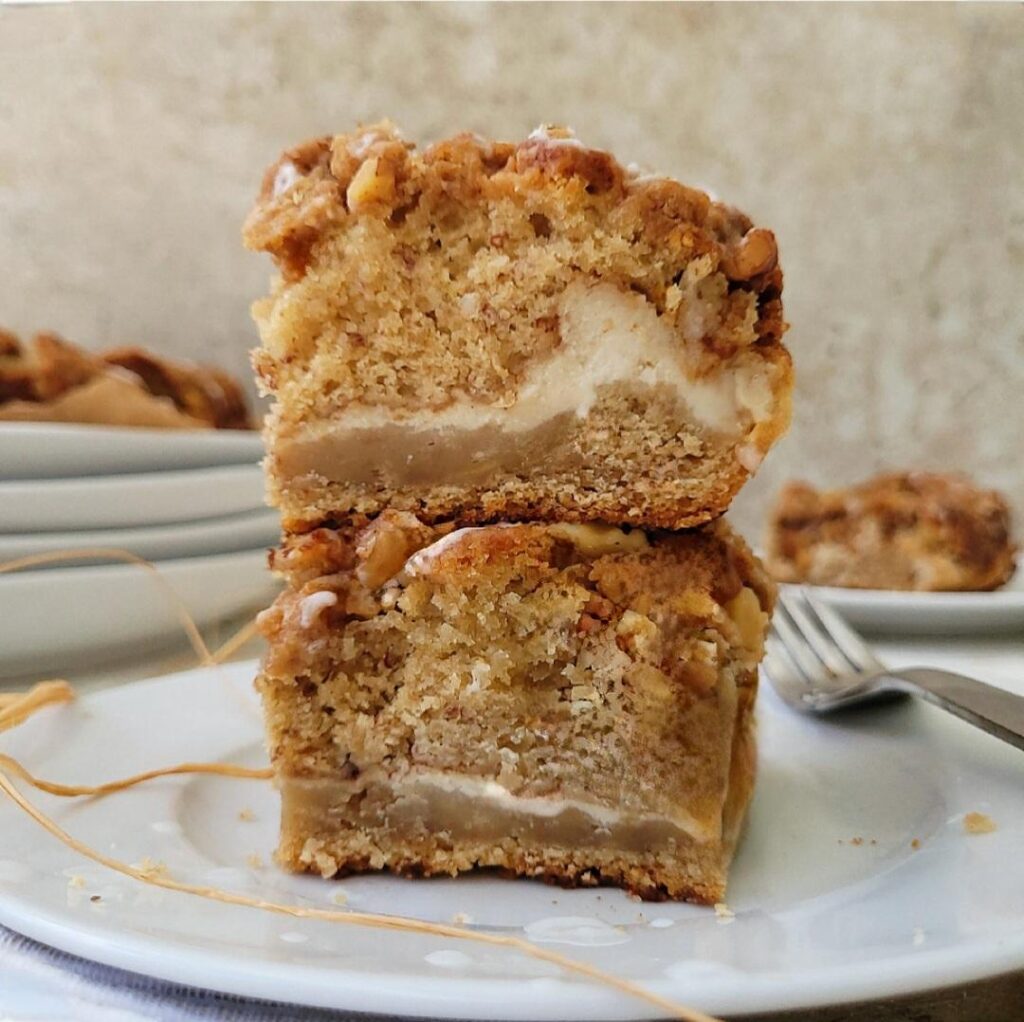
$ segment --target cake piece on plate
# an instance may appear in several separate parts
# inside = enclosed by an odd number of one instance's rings
[[[709,904],[723,899],[729,862],[753,787],[755,756],[752,709],[773,587],[754,558],[722,521],[681,534],[576,524],[526,524],[457,529],[425,524],[408,512],[387,511],[367,525],[317,530],[287,539],[273,560],[289,587],[260,619],[269,648],[258,682],[264,702],[270,752],[284,806],[278,860],[288,868],[332,875],[384,869],[411,875],[450,874],[485,866],[567,885],[617,884],[646,899],[685,898]]]
[[[768,526],[765,543],[767,567],[778,580],[845,587],[902,590],[992,590],[1007,582],[1015,570],[1015,547],[1010,536],[1010,516],[1006,500],[996,491],[981,489],[963,475],[914,472],[885,474],[849,487],[820,492],[804,482],[790,482],[781,492]]]
[[[252,429],[245,396],[238,382],[221,369],[162,358],[139,347],[124,347],[97,353],[89,352],[51,333],[39,333],[25,346],[14,335],[0,329],[0,421],[38,421],[146,427]]]
[[[664,177],[641,176],[561,129],[541,129],[517,145],[461,135],[417,151],[386,123],[296,146],[270,168],[243,235],[249,247],[271,253],[281,271],[269,297],[254,307],[263,343],[254,360],[263,388],[276,399],[267,429],[271,496],[291,530],[390,508],[414,511],[424,522],[603,521],[679,530],[720,515],[788,423],[792,373],[783,344],[782,278],[774,234],[700,191]]]

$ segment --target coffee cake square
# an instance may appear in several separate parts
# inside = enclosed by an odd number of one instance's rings
[[[793,372],[783,344],[782,277],[774,235],[739,212],[675,181],[623,168],[610,154],[586,147],[566,129],[543,128],[516,145],[463,134],[418,151],[386,123],[297,146],[270,169],[244,232],[248,246],[271,253],[281,271],[270,295],[254,307],[263,343],[254,360],[262,388],[275,399],[267,426],[269,492],[289,529],[390,509],[411,511],[427,522],[596,521],[679,530],[720,515],[788,424]]]
[[[755,762],[753,706],[773,587],[742,541],[722,521],[682,533],[572,524],[519,524],[457,529],[426,524],[409,513],[388,511],[362,526],[318,530],[288,539],[274,560],[288,587],[259,623],[270,647],[258,683],[265,705],[268,743],[284,805],[279,860],[287,868],[331,875],[383,869],[410,875],[451,875],[484,866],[568,885],[616,884],[646,899],[683,898],[711,904],[724,898],[727,869],[753,787]]]

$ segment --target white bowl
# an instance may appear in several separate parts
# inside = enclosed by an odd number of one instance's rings
[[[47,423],[0,423],[0,480],[31,479],[174,470],[256,462],[262,457],[262,441],[259,432],[230,430],[185,430]]]
[[[41,480],[0,482],[0,532],[61,531],[147,526],[219,517],[256,510],[263,506],[264,483],[260,465],[254,464],[179,471]]]
[[[45,532],[0,534],[0,562],[42,553],[89,548],[126,550],[148,560],[162,560],[218,554],[276,545],[280,535],[280,521],[276,512],[266,509],[200,521],[147,527],[66,532]],[[109,564],[107,558],[54,564],[54,567],[80,567],[90,563]]]
[[[141,659],[152,646],[184,634],[175,602],[151,573],[138,565],[67,568],[0,575],[0,676],[42,673],[116,653],[136,651]],[[268,605],[278,585],[268,569],[265,549],[156,562],[161,576],[181,598],[200,628]]]

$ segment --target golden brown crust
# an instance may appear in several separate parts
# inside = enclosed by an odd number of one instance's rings
[[[42,332],[24,346],[12,333],[0,332],[0,419],[27,421],[61,421],[188,428],[251,429],[252,425],[240,384],[221,369],[165,359],[138,347],[124,347],[93,354],[52,333]]]
[[[782,581],[864,588],[936,590],[991,590],[1003,585],[1014,573],[1016,548],[1011,538],[1009,506],[997,491],[981,489],[964,475],[915,472],[883,474],[848,488],[820,491],[803,482],[790,482],[781,491],[766,532],[766,563],[775,577]]]
[[[453,876],[470,871],[493,870],[508,878],[525,877],[565,889],[617,887],[646,902],[685,901],[708,906],[724,901],[731,847],[713,851],[682,846],[667,854],[662,851],[629,858],[612,851],[525,848],[513,838],[473,845],[425,839],[385,849],[370,844],[364,835],[352,836],[327,832],[307,838],[288,834],[275,856],[282,866],[296,872],[310,872],[337,878],[384,870],[411,879],[435,876]]]
[[[288,150],[265,172],[259,197],[245,223],[242,236],[248,248],[271,253],[288,280],[303,276],[312,247],[333,227],[352,219],[395,220],[420,203],[440,209],[447,202],[465,205],[514,197],[536,206],[552,202],[565,206],[593,208],[607,218],[609,228],[658,253],[661,273],[646,282],[652,298],[664,308],[665,291],[693,258],[707,253],[733,284],[762,296],[758,333],[762,342],[780,342],[786,328],[780,300],[782,279],[774,233],[754,225],[745,214],[671,178],[639,175],[625,170],[610,153],[582,146],[565,128],[542,128],[518,144],[483,139],[468,132],[433,145],[419,153],[386,121],[350,133],[316,138]]]
[[[429,526],[407,512],[387,511],[372,519],[365,518],[334,528],[323,527],[306,533],[285,534],[281,546],[270,553],[271,569],[286,581],[290,591],[278,601],[282,604],[328,588],[337,593],[356,593],[354,603],[360,607],[379,598],[379,589],[400,574],[406,562],[418,552],[450,536],[457,528],[452,522]],[[621,531],[599,526],[582,526],[579,532],[547,523],[502,524],[459,529],[458,542],[439,544],[430,561],[432,579],[441,584],[462,585],[470,574],[492,568],[511,575],[541,565],[557,571],[572,563],[595,560],[584,544],[587,535]],[[757,558],[723,518],[702,528],[681,532],[640,530],[646,541],[641,554],[621,559],[633,576],[646,573],[648,560],[666,558],[686,561],[686,591],[697,595],[692,605],[710,608],[702,596],[724,606],[744,585],[754,590],[766,615],[774,608],[775,586]],[[344,598],[322,618],[324,626],[340,624],[349,616]],[[270,611],[261,618],[261,631],[270,640],[284,619]],[[620,565],[605,569],[618,577],[624,569]],[[585,537],[575,544],[574,535]]]

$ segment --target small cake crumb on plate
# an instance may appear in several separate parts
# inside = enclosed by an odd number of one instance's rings
[[[974,835],[985,834],[995,832],[998,828],[996,823],[991,817],[984,813],[973,811],[965,814],[963,821],[963,826],[964,830],[967,834]]]
[[[735,920],[735,914],[726,903],[722,902],[714,903],[714,911],[718,921],[723,924],[730,923]]]

